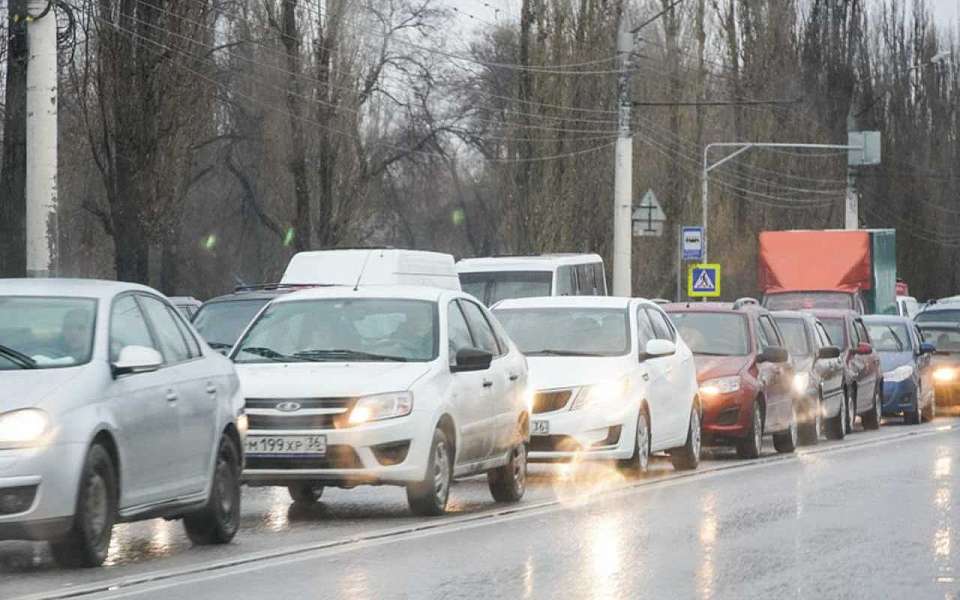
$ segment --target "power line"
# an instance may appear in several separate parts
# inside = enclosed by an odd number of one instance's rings
[[[721,101],[682,101],[678,102],[668,101],[634,101],[632,106],[645,107],[691,107],[714,106],[720,107],[733,106],[781,105],[791,105],[798,104],[802,101],[799,98],[790,100],[763,100]]]

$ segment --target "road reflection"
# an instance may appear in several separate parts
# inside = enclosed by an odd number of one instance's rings
[[[937,512],[937,528],[932,539],[932,547],[934,558],[936,562],[939,579],[953,575],[954,567],[951,557],[952,545],[952,506],[953,484],[952,471],[953,455],[951,447],[945,445],[938,447],[933,473],[936,486],[933,503]]]
[[[701,545],[701,557],[696,576],[699,597],[705,600],[713,599],[715,591],[716,578],[714,559],[715,544],[717,539],[718,528],[717,517],[717,497],[715,493],[711,492],[701,498],[701,511],[699,537]]]
[[[623,580],[621,572],[624,547],[623,535],[627,528],[622,527],[615,516],[600,516],[591,519],[586,526],[587,536],[586,553],[589,566],[592,597],[599,599],[619,598],[618,583]],[[630,569],[636,572],[642,569],[642,565],[632,563]]]

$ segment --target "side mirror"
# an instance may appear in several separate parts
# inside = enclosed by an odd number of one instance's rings
[[[767,348],[757,356],[757,363],[783,363],[788,361],[789,355],[785,348],[772,346]]]
[[[819,349],[817,356],[817,359],[821,360],[836,359],[841,356],[841,352],[838,346],[825,346]]]
[[[458,351],[455,358],[455,364],[451,367],[451,371],[455,373],[460,372],[466,372],[483,371],[489,369],[493,358],[493,354],[484,350],[473,348],[466,348]]]
[[[936,352],[936,348],[934,344],[927,342],[922,342],[919,347],[919,352],[921,355],[932,354]]]
[[[163,365],[163,358],[161,354],[152,348],[140,346],[126,346],[121,351],[117,360],[111,366],[112,373],[115,378],[124,375],[146,373],[158,370]]]
[[[871,354],[873,351],[871,344],[864,342],[860,342],[857,346],[855,350],[855,354],[866,355]]]
[[[676,344],[672,341],[660,339],[654,339],[648,341],[640,358],[643,360],[649,358],[654,358],[673,355],[677,352]]]

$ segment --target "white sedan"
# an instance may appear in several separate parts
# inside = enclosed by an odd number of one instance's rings
[[[651,453],[668,451],[676,469],[694,469],[700,464],[700,408],[693,355],[658,305],[645,300],[607,297],[557,297],[506,300],[495,306],[494,313],[528,360],[530,371],[532,415],[529,459],[533,461],[582,460],[618,460],[623,467],[645,470]]]

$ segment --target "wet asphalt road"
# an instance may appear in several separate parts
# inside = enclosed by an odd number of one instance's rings
[[[218,548],[191,548],[178,523],[154,521],[118,527],[108,567],[93,571],[63,570],[53,565],[44,544],[0,543],[0,598],[50,597],[175,599],[302,598],[677,598],[960,598],[960,510],[953,507],[960,499],[960,420],[944,419],[917,428],[894,424],[877,432],[860,432],[839,443],[825,443],[784,460],[768,450],[760,461],[741,461],[719,451],[693,475],[677,475],[665,460],[656,461],[648,478],[630,479],[603,465],[533,467],[527,496],[519,506],[494,505],[481,477],[454,486],[451,515],[437,520],[410,517],[402,489],[363,487],[352,491],[328,490],[322,503],[313,507],[291,506],[284,489],[266,488],[245,490],[243,527],[234,544]]]

